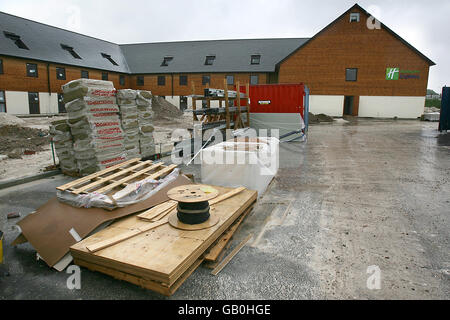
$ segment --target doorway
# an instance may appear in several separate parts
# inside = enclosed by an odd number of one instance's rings
[[[38,114],[40,113],[39,100],[39,94],[35,92],[30,92],[28,93],[29,107],[29,113],[32,114]]]
[[[65,108],[65,104],[63,98],[63,94],[60,93],[59,92],[57,97],[58,99],[58,113],[65,113],[67,112]]]
[[[344,101],[344,106],[343,115],[346,116],[352,116],[353,114],[354,100],[354,96],[345,96]]]

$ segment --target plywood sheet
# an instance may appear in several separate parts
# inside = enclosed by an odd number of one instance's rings
[[[257,191],[245,190],[233,197],[216,204],[212,210],[220,217],[220,222],[215,226],[209,229],[194,231],[187,231],[175,229],[167,223],[156,228],[94,253],[92,253],[85,247],[143,226],[149,223],[140,219],[135,215],[125,218],[115,223],[103,230],[71,247],[71,252],[74,258],[93,263],[136,276],[162,282],[170,287],[211,245],[257,198]],[[223,194],[232,189],[213,186]]]

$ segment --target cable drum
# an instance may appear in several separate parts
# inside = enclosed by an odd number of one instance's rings
[[[188,203],[180,202],[178,203],[177,212],[177,216],[179,220],[183,223],[191,225],[198,224],[202,223],[208,220],[210,216],[210,207],[208,201],[203,201],[201,202]]]
[[[218,190],[206,185],[186,185],[173,188],[166,193],[170,199],[178,202],[176,214],[175,212],[169,216],[169,224],[174,227],[184,230],[199,230],[211,227],[218,223],[219,219],[215,214],[211,215],[209,201],[210,200],[218,196]]]

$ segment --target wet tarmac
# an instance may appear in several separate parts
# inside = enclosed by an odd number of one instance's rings
[[[251,233],[254,237],[217,276],[210,275],[210,269],[199,267],[170,299],[433,299],[450,299],[450,248],[449,241],[450,219],[450,136],[437,133],[437,124],[417,121],[353,120],[347,123],[322,124],[311,126],[308,143],[286,143],[280,145],[280,168],[279,173],[233,240],[232,248]],[[36,253],[29,243],[13,248],[9,245],[19,232],[11,228],[19,219],[6,220],[7,213],[17,211],[24,216],[55,195],[55,187],[70,180],[62,175],[6,189],[0,191],[0,228],[4,233],[5,268],[10,275],[0,277],[0,299],[168,299],[159,294],[87,269],[82,269],[80,290],[69,290],[66,284],[69,274],[49,269],[43,261],[36,261]],[[200,172],[198,164],[182,169],[187,173],[194,173],[198,179]],[[379,288],[374,288],[368,279],[380,275]]]

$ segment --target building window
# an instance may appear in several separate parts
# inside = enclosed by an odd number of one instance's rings
[[[257,85],[259,81],[259,79],[258,75],[250,75],[250,84],[253,85]]]
[[[203,75],[202,78],[202,85],[206,85],[208,84],[209,86],[210,82],[210,76],[208,75]]]
[[[165,76],[158,76],[157,81],[158,86],[165,86]]]
[[[6,104],[5,91],[0,91],[0,112],[4,112],[8,111],[6,109]]]
[[[26,66],[27,72],[27,76],[30,77],[38,77],[38,73],[37,64],[27,63]]]
[[[139,86],[143,86],[144,84],[144,76],[137,76],[137,85]]]
[[[227,84],[230,85],[234,85],[234,76],[232,75],[228,75],[226,76]]]
[[[58,80],[66,80],[66,77],[65,68],[56,68],[56,76]]]
[[[119,75],[119,83],[121,86],[125,86],[125,76],[123,75]]]
[[[74,50],[74,48],[64,44],[60,44],[62,49],[65,50],[71,54],[73,58],[78,59],[82,59]]]
[[[3,74],[4,73],[3,68],[3,61],[4,60],[0,59],[0,74]]]
[[[29,49],[21,39],[21,37],[20,36],[13,33],[12,32],[4,31],[4,33],[5,37],[12,40],[18,48],[22,49],[29,50]]]
[[[357,81],[357,77],[358,69],[356,68],[347,68],[346,71],[346,81]]]
[[[112,62],[110,63],[116,66],[118,66],[118,64],[112,59],[111,55],[109,55],[105,53],[101,53],[101,56],[106,59],[110,61],[108,62]]]
[[[85,70],[81,70],[81,78],[89,79],[89,72]]]
[[[260,61],[261,55],[251,55],[251,64],[254,65],[259,65],[260,63]]]
[[[180,75],[179,78],[179,85],[182,86],[186,86],[188,81],[187,79],[187,75]]]
[[[104,72],[102,72],[102,80],[107,81],[108,79],[108,73]]]
[[[207,65],[213,65],[215,58],[216,58],[215,55],[208,55],[207,57],[206,55],[205,62],[204,64]]]
[[[169,61],[170,63],[173,59],[173,57],[171,56],[167,56],[163,58],[163,63],[162,61],[161,66],[167,66],[169,65]]]
[[[350,22],[359,22],[360,20],[360,13],[350,13]]]

